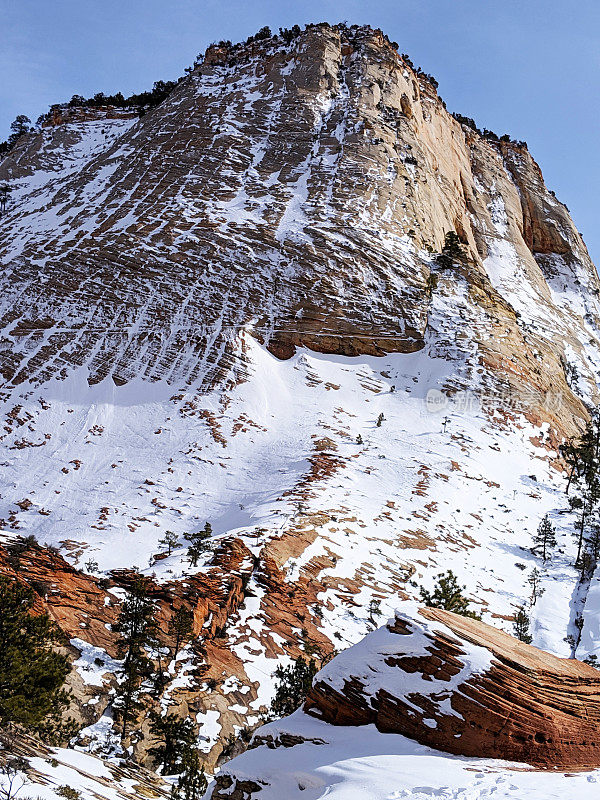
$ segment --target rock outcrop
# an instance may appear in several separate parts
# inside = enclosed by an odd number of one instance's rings
[[[387,625],[367,636],[364,641],[339,655],[319,673],[303,709],[333,725],[375,725],[382,732],[402,734],[435,748],[459,755],[485,757],[524,762],[546,769],[590,769],[600,766],[600,742],[597,733],[600,722],[600,671],[578,660],[558,658],[526,644],[487,624],[437,609],[426,608],[413,619],[399,614]]]
[[[131,107],[119,107],[110,105],[87,107],[83,107],[64,105],[51,106],[50,112],[44,118],[41,124],[42,128],[54,127],[63,125],[116,120],[128,120],[137,119],[140,115],[138,109]]]
[[[36,608],[48,613],[68,639],[82,638],[95,647],[103,648],[112,656],[116,655],[116,636],[111,630],[111,625],[117,618],[123,590],[127,591],[139,578],[139,573],[127,569],[114,571],[110,579],[101,579],[75,568],[56,551],[32,542],[15,541],[0,545],[0,574],[25,583],[36,593]],[[223,541],[216,550],[206,573],[188,578],[185,582],[169,582],[158,584],[147,578],[149,596],[157,605],[157,618],[166,644],[173,645],[169,633],[168,622],[175,608],[181,604],[193,612],[192,635],[212,638],[222,628],[244,600],[244,589],[253,571],[254,563],[252,556],[241,540]]]
[[[72,672],[67,682],[73,696],[68,713],[82,724],[93,725],[106,709],[108,688],[112,685],[111,674],[119,665],[111,659],[118,658],[117,635],[111,628],[118,616],[124,595],[139,578],[139,573],[129,570],[115,570],[109,579],[96,577],[73,567],[54,549],[16,538],[0,545],[0,575],[25,583],[35,592],[34,612],[47,612],[62,633],[61,642],[76,663],[83,649],[91,648],[96,659],[95,671],[106,676],[107,686],[100,680],[88,681],[86,671],[93,665],[83,664]],[[182,647],[192,638],[194,643],[189,655],[198,682],[221,677],[223,667],[231,674],[235,672],[219,644],[229,623],[245,600],[245,589],[254,569],[254,558],[242,541],[235,539],[221,542],[212,555],[207,570],[184,581],[161,583],[146,578],[148,594],[155,605],[155,614],[162,644],[173,651],[175,642],[168,623],[178,607],[189,609],[193,613],[191,633],[182,641]],[[174,695],[169,691],[170,702],[201,713],[203,707],[196,683],[183,679],[183,690]],[[136,743],[136,757],[142,761],[151,738]],[[223,707],[223,724],[226,725],[227,709]],[[220,746],[213,758],[221,752]]]
[[[429,254],[442,248],[445,233],[456,229],[468,253],[468,264],[458,270],[474,311],[472,336],[483,362],[535,409],[541,407],[549,390],[563,393],[575,417],[584,413],[566,382],[560,357],[569,346],[581,362],[582,379],[589,380],[590,363],[572,326],[582,327],[581,308],[556,294],[577,280],[591,291],[584,311],[588,323],[598,328],[598,281],[584,244],[567,211],[544,186],[541,172],[523,144],[486,137],[449,115],[433,81],[402,58],[379,29],[316,24],[287,44],[279,36],[232,47],[213,47],[162,104],[137,121],[129,109],[71,109],[51,115],[42,132],[27,138],[0,164],[0,178],[12,187],[9,211],[0,221],[0,257],[6,265],[0,321],[3,332],[0,369],[7,383],[43,382],[84,365],[93,384],[110,375],[118,385],[137,377],[212,384],[245,374],[240,332],[248,329],[282,359],[299,347],[345,355],[416,351],[424,346],[436,269]],[[524,283],[533,299],[524,317],[517,296]]]

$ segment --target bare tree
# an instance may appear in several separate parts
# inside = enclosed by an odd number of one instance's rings
[[[13,800],[24,786],[30,783],[26,773],[28,767],[28,763],[23,757],[13,756],[3,759],[0,763],[0,776],[3,780],[0,784],[0,797],[3,800]]]

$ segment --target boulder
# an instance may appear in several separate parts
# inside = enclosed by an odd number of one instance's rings
[[[528,763],[539,768],[584,769],[600,767],[600,671],[584,663],[557,657],[526,644],[478,620],[468,619],[440,609],[421,609],[412,618],[399,613],[390,622],[332,660],[319,674],[303,710],[334,725],[375,725],[380,731],[402,734],[434,748],[459,755],[495,758]]]

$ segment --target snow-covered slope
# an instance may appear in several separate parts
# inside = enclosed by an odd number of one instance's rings
[[[256,723],[273,695],[273,670],[303,652],[329,653],[358,641],[376,623],[367,607],[376,598],[384,615],[452,568],[486,620],[510,631],[514,611],[530,597],[529,575],[540,562],[528,551],[540,520],[547,512],[558,529],[559,547],[542,571],[543,594],[530,611],[535,645],[569,656],[582,608],[585,622],[577,656],[600,652],[596,579],[583,592],[573,565],[574,547],[557,449],[561,439],[577,430],[598,395],[598,277],[567,211],[545,187],[538,167],[522,145],[487,139],[448,115],[431,82],[400,57],[379,31],[316,26],[287,45],[276,37],[240,48],[212,49],[161,105],[143,117],[106,117],[53,125],[19,144],[0,166],[0,177],[13,187],[8,213],[0,219],[2,408],[0,516],[6,542],[17,533],[57,547],[68,561],[97,578],[135,565],[162,586],[173,580],[186,588],[192,576],[226,621],[214,634],[214,611],[203,606],[201,655],[188,646],[173,664],[164,705],[193,710],[209,766],[214,764],[229,734]],[[82,621],[75,642],[80,680],[90,679],[90,662],[100,657],[106,679],[94,672],[84,741],[91,750],[111,745],[109,696],[110,674],[118,665],[103,621],[101,641]],[[238,539],[249,556],[215,588],[211,552],[193,569],[186,558],[184,535],[208,521],[214,530],[215,548]],[[465,262],[443,271],[434,258],[449,230],[457,230],[467,254]],[[180,542],[168,557],[159,542],[169,530]],[[194,681],[191,664],[201,657],[204,674]],[[106,601],[112,609],[123,596],[122,585]]]
[[[429,800],[434,797],[455,800],[478,800],[491,797],[503,800],[564,800],[565,796],[589,800],[597,797],[600,775],[596,772],[565,774],[532,770],[523,765],[484,759],[463,758],[440,753],[399,735],[381,733],[372,725],[355,728],[331,726],[298,711],[291,716],[261,728],[261,736],[271,736],[276,741],[282,737],[297,737],[294,746],[261,747],[249,750],[224,767],[219,780],[222,789],[209,788],[209,795],[215,800],[224,800],[231,795],[226,787],[228,774],[255,791],[243,796],[265,800],[322,800]]]
[[[212,676],[226,684],[231,672],[254,688],[235,720],[256,723],[258,710],[270,700],[274,667],[304,647],[301,629],[324,650],[348,646],[366,633],[372,625],[367,608],[372,599],[380,599],[382,614],[392,613],[399,597],[418,593],[415,584],[431,588],[437,572],[452,568],[486,618],[510,631],[512,614],[530,596],[529,575],[539,561],[527,550],[542,516],[548,512],[559,530],[560,550],[542,574],[545,592],[531,612],[535,644],[561,655],[571,653],[565,637],[572,632],[578,587],[570,516],[565,514],[564,479],[554,464],[557,455],[549,424],[529,421],[523,413],[507,410],[502,398],[488,398],[484,386],[448,397],[443,388],[462,383],[468,363],[435,356],[435,340],[419,353],[347,358],[303,351],[281,362],[247,336],[248,379],[232,390],[205,394],[134,382],[118,388],[109,380],[91,387],[74,378],[29,391],[17,411],[7,416],[6,459],[1,466],[4,490],[0,508],[8,530],[60,547],[69,560],[84,570],[94,560],[101,571],[134,565],[163,582],[206,570],[189,566],[183,534],[210,521],[217,539],[241,538],[258,560],[248,586],[244,610],[230,620],[226,638],[212,644],[230,651],[226,665],[216,656]],[[154,562],[166,529],[179,535],[179,545],[170,556]],[[204,709],[225,710],[209,693],[200,699]],[[596,652],[600,645],[591,628],[586,634],[587,652]],[[290,612],[287,589],[299,594]],[[224,712],[225,730],[232,719]]]
[[[141,796],[156,798],[169,797],[170,785],[150,771],[141,769],[135,765],[107,761],[73,749],[40,747],[39,743],[31,742],[25,748],[20,741],[12,754],[24,759],[21,768],[14,777],[11,789],[12,795],[26,797],[31,793],[41,800],[58,800],[66,797],[65,792],[74,791],[84,800],[132,800]],[[0,786],[3,791],[9,791],[9,782],[6,775],[0,773]]]

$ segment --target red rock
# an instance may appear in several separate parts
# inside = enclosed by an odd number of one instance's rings
[[[139,577],[133,570],[115,570],[106,585],[97,578],[78,570],[66,561],[59,553],[36,544],[23,544],[18,555],[0,546],[0,573],[28,584],[37,594],[36,609],[47,612],[69,639],[80,638],[95,646],[104,648],[112,657],[116,656],[116,636],[108,626],[117,619],[120,606],[118,599],[102,586],[130,588]],[[157,618],[166,643],[172,644],[168,632],[168,622],[176,607],[182,604],[194,611],[193,633],[210,639],[224,627],[243,601],[245,588],[254,568],[254,561],[250,552],[239,539],[223,541],[214,552],[209,572],[187,577],[185,581],[157,584],[150,581],[148,593],[157,604]],[[204,627],[210,616],[210,625]]]
[[[559,658],[526,644],[482,622],[437,609],[422,609],[415,620],[398,614],[394,622],[368,635],[362,642],[339,655],[322,670],[305,703],[305,711],[335,725],[375,724],[380,731],[402,734],[437,749],[465,756],[489,757],[529,763],[539,768],[584,769],[600,767],[600,742],[597,733],[600,722],[600,671],[579,661]]]
[[[23,547],[19,554],[12,553],[5,547],[0,547],[0,574],[22,581],[33,588],[37,596],[36,607],[38,611],[46,611],[68,638],[81,638],[93,645],[105,648],[111,655],[115,655],[114,644],[114,634],[105,627],[116,619],[115,597],[110,600],[106,590],[100,587],[98,579],[77,570],[54,550],[34,544]]]

